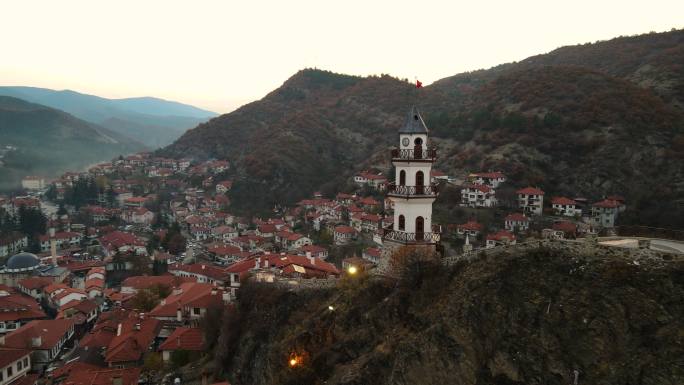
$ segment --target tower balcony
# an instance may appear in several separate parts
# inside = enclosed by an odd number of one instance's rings
[[[408,232],[394,229],[390,227],[383,229],[383,239],[407,244],[432,244],[440,242],[442,229],[440,225],[432,225],[432,232]]]
[[[389,196],[403,197],[405,198],[414,197],[418,198],[431,197],[435,198],[438,194],[438,185],[434,183],[426,186],[413,186],[399,185],[392,183],[388,185],[387,192]]]
[[[419,147],[415,149],[401,149],[395,148],[391,150],[392,161],[435,161],[437,154],[437,150],[433,147],[426,150]]]

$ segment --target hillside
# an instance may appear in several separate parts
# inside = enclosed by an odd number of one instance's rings
[[[184,104],[150,97],[115,99],[110,99],[84,94],[69,90],[58,91],[49,89],[30,87],[0,87],[0,95],[7,95],[61,110],[71,114],[78,118],[94,123],[141,142],[150,147],[154,148],[167,145],[177,138],[186,130],[216,115],[215,113]]]
[[[360,277],[348,278],[335,290],[288,292],[248,283],[242,288],[236,306],[225,313],[221,322],[222,330],[213,350],[215,374],[235,385],[298,384],[409,384],[416,385],[439,384],[573,384],[575,369],[580,384],[676,384],[684,382],[684,364],[680,359],[684,354],[684,261],[680,258],[618,251],[575,248],[570,250],[544,246],[508,252],[447,268],[429,264],[416,265],[398,282]],[[290,357],[298,357],[300,364],[293,368],[287,367]]]
[[[684,142],[681,85],[684,74],[682,45],[684,30],[561,48],[551,53],[481,71],[457,75],[421,89],[387,75],[363,78],[310,69],[299,72],[263,99],[195,127],[161,152],[167,155],[229,158],[236,164],[239,180],[233,191],[233,203],[268,209],[276,202],[291,202],[319,189],[331,191],[344,184],[352,173],[371,166],[388,169],[387,148],[395,144],[396,134],[410,105],[419,105],[441,153],[436,167],[451,175],[462,176],[472,171],[494,168],[507,172],[518,185],[537,184],[550,194],[567,194],[595,199],[608,194],[624,194],[635,210],[622,218],[656,226],[684,227]]]
[[[120,154],[126,154],[144,149],[143,145],[105,128],[81,120],[61,111],[12,97],[0,96],[0,136],[4,153],[0,170],[0,189],[8,189],[17,187],[21,178],[27,175],[55,176],[61,172],[78,170],[88,165],[99,161],[108,160]],[[11,146],[16,149],[7,150],[6,146]]]

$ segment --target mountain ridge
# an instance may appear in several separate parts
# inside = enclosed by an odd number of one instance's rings
[[[55,176],[62,172],[77,170],[96,162],[110,159],[115,156],[145,149],[142,144],[108,129],[79,119],[62,111],[38,104],[7,96],[0,96],[0,136],[3,140],[4,151],[0,168],[0,189],[16,189],[21,178],[27,175]],[[11,146],[14,150],[9,150],[5,146]]]
[[[79,118],[104,127],[142,142],[151,147],[158,147],[169,143],[182,134],[184,130],[192,127],[216,115],[216,113],[177,102],[151,97],[146,97],[111,99],[70,90],[54,90],[45,88],[17,86],[0,87],[0,95],[14,96],[32,102],[41,104],[67,112]]]
[[[237,177],[242,178],[247,186],[234,185],[233,202],[239,205],[256,204],[264,209],[282,201],[293,202],[319,189],[330,192],[343,187],[353,172],[372,167],[389,168],[388,148],[395,144],[396,133],[408,108],[415,103],[419,106],[440,152],[436,167],[451,175],[462,176],[473,171],[499,169],[510,175],[517,185],[538,184],[550,194],[575,194],[597,199],[610,194],[623,193],[638,209],[632,220],[643,214],[643,224],[684,227],[678,213],[684,213],[684,171],[681,167],[684,149],[682,96],[678,91],[684,79],[684,67],[671,57],[663,63],[662,58],[673,53],[680,55],[684,64],[684,52],[678,48],[684,40],[684,30],[660,33],[554,50],[553,65],[542,63],[543,54],[531,60],[497,66],[492,69],[455,75],[419,89],[407,82],[387,75],[359,77],[312,69],[299,71],[262,99],[215,118],[190,130],[159,153],[165,155],[228,158],[235,164]],[[583,54],[597,63],[610,57],[615,61],[601,70],[598,65],[580,66],[575,63]],[[572,59],[563,64],[558,52],[571,52]],[[651,63],[628,52],[647,53]],[[640,48],[622,52],[625,46]],[[575,147],[581,154],[563,147]],[[658,70],[643,71],[649,66]]]

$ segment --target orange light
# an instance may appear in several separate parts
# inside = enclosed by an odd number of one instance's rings
[[[295,367],[298,363],[298,362],[297,358],[291,358],[289,361],[289,363],[291,367]]]
[[[357,271],[357,267],[353,265],[348,268],[348,273],[352,275],[356,274],[358,270]]]

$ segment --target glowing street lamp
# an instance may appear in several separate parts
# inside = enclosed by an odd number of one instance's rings
[[[358,271],[357,267],[352,265],[353,266],[349,266],[348,270],[347,270],[350,275],[355,275]]]

